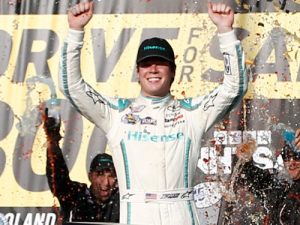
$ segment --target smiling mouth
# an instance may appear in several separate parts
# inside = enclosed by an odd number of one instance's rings
[[[109,193],[109,189],[105,189],[104,191],[104,189],[100,189],[100,193],[101,191],[102,195],[105,194],[103,195],[108,195]]]
[[[161,80],[161,78],[159,77],[151,77],[146,79],[148,80],[146,81],[155,82]]]

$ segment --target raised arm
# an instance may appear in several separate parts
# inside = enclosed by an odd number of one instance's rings
[[[91,19],[93,14],[93,2],[80,2],[69,9],[68,16],[69,30],[62,49],[60,58],[59,73],[59,88],[74,107],[76,110],[89,120],[107,133],[111,126],[111,114],[112,109],[118,109],[118,101],[113,98],[111,98],[104,96],[87,83],[85,81],[82,75],[81,66],[81,52],[84,42],[84,34],[89,31],[83,30]],[[82,64],[85,66],[91,67],[90,62]],[[85,76],[91,76],[91,74],[85,74]]]
[[[215,123],[219,121],[235,107],[237,106],[247,91],[248,85],[248,76],[245,61],[245,55],[240,40],[238,40],[233,29],[234,16],[233,11],[230,7],[222,3],[214,3],[208,2],[208,14],[212,22],[216,25],[218,33],[220,51],[223,56],[224,64],[223,74],[224,78],[222,84],[220,85],[209,94],[201,98],[193,98],[193,105],[197,105],[199,110],[194,110],[193,112],[195,117],[201,118],[201,124],[204,120],[206,125],[204,132],[208,131]],[[200,126],[196,123],[194,123],[196,128]]]
[[[76,205],[76,199],[86,190],[87,186],[86,184],[72,181],[69,175],[69,171],[61,149],[59,145],[60,139],[61,141],[60,128],[61,124],[56,122],[54,118],[48,117],[47,109],[45,109],[44,124],[43,128],[46,134],[47,140],[47,149],[46,174],[47,178],[49,187],[53,195],[58,198],[60,205],[61,209],[64,213],[65,218],[70,217],[69,213]]]
[[[44,121],[44,125],[43,127],[46,135],[47,141],[47,151],[46,158],[47,156],[46,167],[46,173],[48,181],[49,187],[54,196],[59,197],[63,192],[67,192],[69,190],[65,190],[71,181],[69,177],[69,171],[64,159],[62,152],[59,145],[59,141],[61,140],[60,129],[60,123],[56,123],[55,118],[48,117],[48,109],[46,108],[45,112]]]

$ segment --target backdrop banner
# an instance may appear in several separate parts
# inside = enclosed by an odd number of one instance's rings
[[[60,204],[50,191],[45,174],[46,160],[46,139],[42,126],[42,109],[51,94],[56,94],[60,100],[63,138],[61,144],[72,180],[89,183],[87,175],[90,162],[98,152],[110,152],[105,135],[97,128],[77,112],[58,90],[58,66],[61,46],[68,30],[67,9],[80,1],[36,0],[0,0],[0,175],[0,224],[22,225],[37,224],[53,225],[57,222]],[[282,170],[283,161],[278,155],[278,147],[273,133],[279,129],[288,128],[295,130],[299,128],[300,94],[300,0],[270,0],[266,1],[250,0],[228,0],[227,2],[235,11],[234,29],[245,50],[247,67],[249,71],[249,89],[244,99],[225,119],[209,130],[202,143],[196,176],[194,180],[194,194],[200,220],[205,224],[222,225],[228,209],[224,196],[230,194],[231,189],[224,191],[224,186],[233,179],[237,159],[235,155],[236,147],[252,138],[258,145],[253,159],[263,169],[275,168]],[[206,1],[178,0],[123,0],[95,0],[94,16],[85,29],[85,40],[81,60],[83,77],[98,91],[111,96],[134,97],[138,95],[140,90],[135,71],[135,64],[137,49],[142,40],[149,37],[156,36],[168,39],[173,47],[176,55],[177,72],[171,93],[180,98],[207,94],[222,82],[223,58],[220,52],[216,29],[208,17]],[[241,224],[262,224],[264,219],[263,210],[248,192],[248,198],[236,199],[241,205],[233,216]],[[243,201],[252,201],[251,207],[245,203],[243,208]]]

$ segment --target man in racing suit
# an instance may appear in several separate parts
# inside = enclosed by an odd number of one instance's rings
[[[104,153],[97,154],[92,161],[90,165],[90,170],[88,176],[91,183],[90,187],[83,183],[72,181],[69,176],[69,171],[59,145],[59,142],[61,138],[59,130],[60,130],[60,123],[56,123],[55,119],[51,117],[48,117],[47,108],[45,111],[44,125],[44,129],[47,136],[47,156],[46,173],[50,189],[54,196],[58,198],[60,205],[60,219],[64,222],[119,222],[119,192],[117,186],[116,174],[111,155]]]
[[[237,40],[232,27],[234,14],[230,7],[222,3],[208,3],[209,16],[218,28],[220,47],[225,59],[225,70],[223,84],[207,95],[195,98],[175,99],[170,93],[170,88],[174,79],[176,67],[174,51],[166,40],[158,38],[147,39],[140,45],[137,58],[137,70],[139,82],[141,86],[141,93],[135,100],[109,97],[100,94],[82,79],[80,67],[80,52],[83,44],[84,28],[92,16],[92,10],[93,2],[77,4],[69,10],[68,19],[70,29],[62,50],[60,65],[60,88],[77,110],[97,126],[105,131],[115,164],[119,184],[120,196],[120,222],[128,224],[153,225],[195,225],[199,224],[196,210],[193,199],[193,192],[192,181],[197,165],[202,135],[213,125],[232,109],[236,103],[240,101],[247,89],[247,79],[244,61],[244,56],[240,41]]]

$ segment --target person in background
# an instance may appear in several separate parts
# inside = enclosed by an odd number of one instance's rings
[[[63,222],[119,222],[119,194],[116,174],[113,161],[111,155],[104,153],[99,154],[94,157],[90,165],[90,169],[88,175],[89,180],[91,184],[88,188],[87,184],[74,181],[73,182],[69,176],[69,171],[62,153],[59,143],[61,139],[60,130],[60,123],[56,123],[55,119],[51,117],[48,117],[48,110],[46,107],[43,127],[47,138],[47,151],[46,174],[50,189],[54,196],[59,199],[61,215]]]
[[[82,78],[81,69],[80,54],[83,44],[84,28],[93,16],[93,1],[88,2],[80,2],[70,9],[68,15],[69,30],[66,40],[63,45],[60,63],[59,88],[80,113],[105,132],[116,167],[121,200],[120,205],[120,222],[126,224],[153,225],[200,225],[193,197],[193,182],[198,160],[202,137],[214,124],[222,119],[243,97],[247,89],[247,71],[245,67],[244,53],[240,42],[236,37],[232,26],[234,21],[234,11],[224,3],[208,3],[208,16],[216,26],[220,43],[220,49],[224,58],[224,80],[217,88],[207,95],[193,98],[177,99],[171,95],[171,86],[175,78],[176,67],[174,51],[168,41],[160,37],[152,37],[143,41],[139,47],[136,59],[136,70],[141,90],[139,96],[134,99],[113,98],[103,95],[95,90]]]
[[[252,159],[252,152],[246,151],[242,144],[238,149],[236,153],[238,158],[248,158],[248,160],[243,167],[239,178],[236,183],[236,187],[245,187],[256,197],[260,199],[262,205],[265,211],[264,225],[300,225],[300,147],[300,129],[297,129],[295,133],[295,140],[293,144],[284,141],[284,145],[280,151],[280,154],[283,160],[284,166],[288,176],[287,179],[283,179],[278,176],[279,171],[272,169],[262,169],[256,166],[254,161]]]

